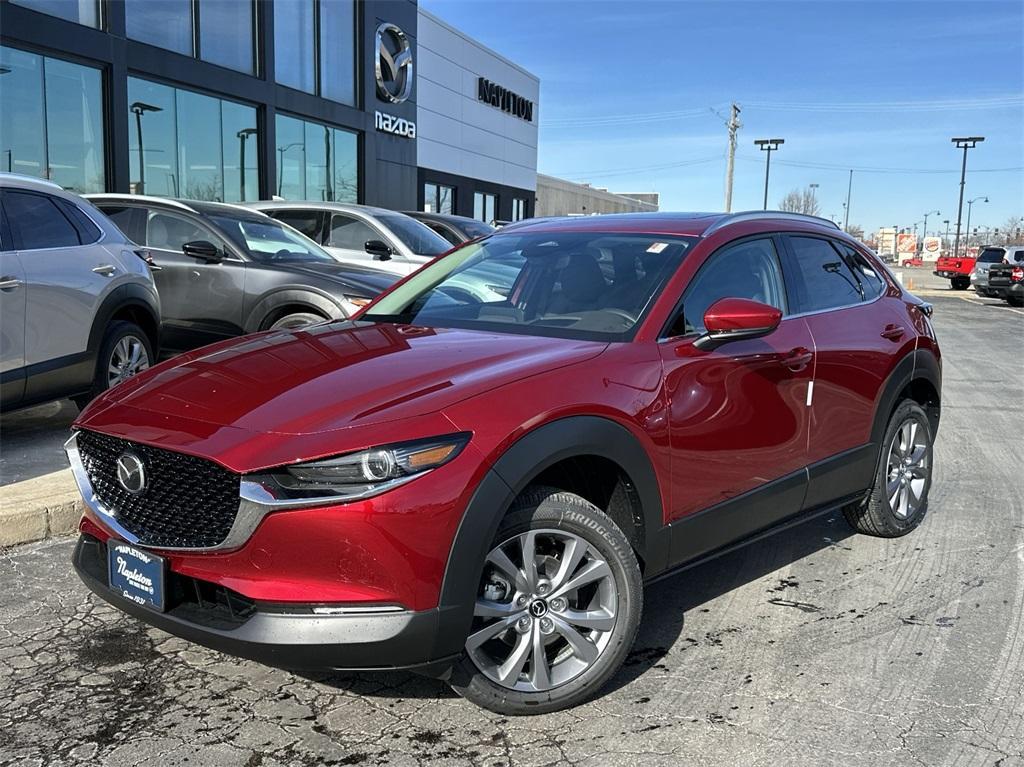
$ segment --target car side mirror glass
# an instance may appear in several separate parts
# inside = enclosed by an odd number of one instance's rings
[[[186,243],[182,246],[182,252],[188,256],[209,263],[215,263],[223,260],[223,252],[212,243],[204,240],[199,240]]]
[[[371,255],[377,260],[386,261],[391,259],[393,252],[391,247],[381,240],[368,240],[364,246],[366,252]]]
[[[704,313],[704,325],[707,331],[694,342],[694,346],[702,350],[711,350],[731,341],[751,339],[766,336],[778,328],[782,318],[782,312],[776,307],[753,300],[740,298],[723,298],[712,304]]]

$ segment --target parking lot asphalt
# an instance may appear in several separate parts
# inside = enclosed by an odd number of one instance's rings
[[[403,673],[301,676],[220,655],[143,626],[90,596],[70,569],[71,540],[66,537],[0,551],[0,765],[60,764],[151,765],[578,765],[1024,765],[1024,363],[1024,312],[947,289],[941,281],[914,270],[934,311],[944,355],[944,396],[929,514],[919,529],[903,539],[887,540],[854,535],[840,515],[827,516],[648,588],[640,637],[624,668],[595,701],[574,710],[535,718],[505,718],[474,708],[437,682]]]

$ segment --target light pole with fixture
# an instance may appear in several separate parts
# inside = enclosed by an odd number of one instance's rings
[[[923,257],[924,245],[924,240],[927,236],[927,220],[930,215],[941,215],[940,211],[936,210],[932,210],[924,214],[924,223],[920,248],[920,251]]]
[[[985,203],[989,202],[988,196],[980,196],[967,201],[968,209],[965,244],[965,250],[969,246],[970,234],[970,223],[972,207],[975,202],[981,201]],[[954,247],[954,256],[958,254],[957,249]]]
[[[130,111],[136,116],[136,123],[140,172],[139,179],[139,183],[136,193],[141,194],[145,194],[145,168],[142,123],[142,115],[147,112],[159,112],[164,110],[160,107],[148,104],[137,100],[130,105]]]
[[[236,134],[240,141],[240,201],[246,202],[246,185],[245,178],[246,172],[245,168],[246,148],[246,143],[248,136],[257,134],[257,128],[246,128],[239,130]]]
[[[770,158],[771,152],[778,150],[779,146],[784,143],[784,139],[778,138],[772,139],[763,139],[755,140],[754,144],[762,150],[767,152],[764,197],[763,209],[767,211],[770,167]]]
[[[965,182],[967,155],[968,149],[973,148],[979,143],[984,141],[986,138],[979,136],[968,137],[952,138],[951,141],[955,144],[958,149],[963,149],[963,156],[959,198],[958,212],[954,250],[954,256],[958,254],[959,243]]]

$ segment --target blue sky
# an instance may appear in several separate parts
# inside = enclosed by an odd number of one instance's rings
[[[955,225],[961,155],[949,141],[953,135],[984,135],[987,140],[969,153],[966,198],[988,195],[990,204],[975,204],[972,223],[999,227],[1010,215],[1024,215],[1024,2],[873,0],[646,2],[635,0],[419,0],[425,8],[541,77],[539,171],[621,191],[659,191],[664,210],[721,210],[723,205],[726,129],[713,109],[725,114],[732,99],[742,108],[732,209],[760,209],[763,195],[764,156],[753,144],[754,138],[783,137],[787,143],[772,158],[769,206],[773,208],[787,191],[816,182],[823,215],[842,215],[850,167],[854,169],[850,222],[869,230],[885,225],[910,226],[930,210],[929,231],[948,217]]]

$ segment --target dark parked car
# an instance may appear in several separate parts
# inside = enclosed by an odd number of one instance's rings
[[[240,206],[213,202],[181,201],[146,196],[105,194],[88,196],[133,241],[145,247],[155,265],[154,274],[163,312],[163,348],[179,352],[227,338],[265,329],[296,327],[327,319],[347,318],[397,280],[397,276],[383,271],[341,263],[302,234],[257,211]]]
[[[994,264],[988,269],[988,295],[1001,298],[1014,306],[1024,306],[1024,264],[1015,262]]]
[[[595,694],[623,663],[637,635],[644,600],[643,583],[804,518],[840,510],[856,531],[890,538],[910,533],[926,516],[940,409],[940,355],[927,304],[905,291],[868,250],[828,221],[789,213],[639,214],[552,220],[498,232],[428,263],[352,320],[228,341],[211,353],[194,352],[144,373],[104,395],[79,418],[67,451],[88,508],[73,561],[83,581],[104,599],[149,624],[227,652],[295,668],[410,668],[442,676],[469,700],[499,712],[530,715],[572,706]],[[498,280],[493,300],[453,299],[445,285],[481,271]]]
[[[440,235],[453,245],[458,245],[471,240],[491,234],[495,231],[495,227],[475,219],[467,217],[446,214],[417,211],[406,211],[405,214],[420,221]]]

